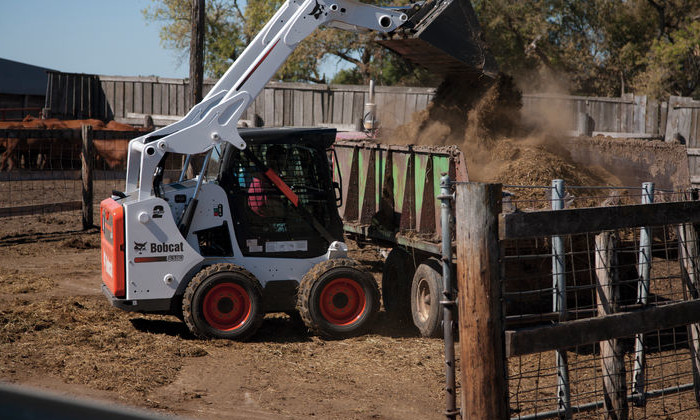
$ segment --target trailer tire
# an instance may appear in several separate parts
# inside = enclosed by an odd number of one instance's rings
[[[184,320],[190,331],[196,336],[202,338],[220,338],[240,340],[246,340],[255,333],[262,323],[263,318],[262,301],[262,289],[258,280],[249,272],[243,268],[232,264],[216,264],[203,269],[190,281],[183,296],[182,309]]]
[[[416,269],[414,264],[414,260],[409,253],[400,248],[393,248],[385,260],[382,275],[382,297],[385,310],[390,318],[400,322],[411,320],[411,289],[412,279]]]
[[[368,329],[377,314],[379,307],[379,291],[376,282],[370,273],[363,269],[359,263],[351,259],[339,258],[322,262],[313,267],[301,280],[297,295],[297,309],[305,325],[311,332],[330,339],[342,339],[362,334]]]
[[[413,277],[411,292],[411,311],[414,324],[418,329],[422,337],[441,337],[443,333],[442,323],[443,319],[443,311],[440,303],[442,292],[442,271],[440,262],[434,258],[430,258],[418,266]]]

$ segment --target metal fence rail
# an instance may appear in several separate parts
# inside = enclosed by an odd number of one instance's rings
[[[698,324],[700,320],[700,263],[698,239],[694,224],[700,222],[700,204],[695,193],[655,191],[651,184],[627,188],[629,194],[606,196],[602,187],[567,188],[562,180],[557,180],[551,185],[529,190],[542,194],[537,211],[521,211],[527,202],[517,200],[519,186],[508,186],[510,210],[499,215],[497,232],[480,246],[470,245],[457,226],[457,247],[458,265],[483,264],[484,258],[473,260],[474,248],[491,250],[501,263],[488,278],[499,285],[474,301],[485,300],[495,306],[492,317],[502,316],[506,371],[503,403],[509,407],[509,414],[492,418],[589,418],[593,416],[640,419],[655,418],[696,419],[700,413],[700,393]],[[469,304],[470,295],[489,272],[483,268],[479,271],[459,272],[460,310]],[[469,218],[480,211],[475,206],[484,202],[472,196],[470,205],[459,198],[460,193],[469,193],[468,184],[457,185],[457,222],[479,223]],[[468,381],[479,374],[469,371],[461,378],[466,395],[475,396]],[[500,399],[497,388],[481,394],[484,400]],[[589,204],[594,197],[604,206],[575,208],[577,202]],[[463,344],[474,333],[459,325]],[[566,190],[577,190],[576,200],[566,201]],[[479,311],[475,316],[484,321],[487,315]],[[552,210],[542,209],[548,198]],[[464,399],[465,408],[475,402]],[[582,198],[582,190],[591,193]],[[464,288],[473,290],[463,295]],[[474,303],[482,308],[488,304]]]
[[[85,209],[88,199],[93,209],[104,198],[110,196],[112,190],[123,188],[128,141],[132,138],[142,135],[143,131],[92,130],[85,127],[78,129],[0,129],[0,142],[3,152],[0,156],[0,206],[0,218]],[[88,184],[92,192],[90,198],[83,198]],[[86,179],[89,172],[91,183]]]

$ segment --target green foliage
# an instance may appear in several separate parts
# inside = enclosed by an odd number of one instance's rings
[[[519,2],[500,0],[474,0],[473,2],[489,44],[502,70],[516,76],[521,86],[530,91],[559,90],[581,94],[598,95],[619,95],[623,90],[644,93],[659,97],[671,94],[697,94],[697,56],[691,52],[698,46],[697,33],[692,29],[700,18],[700,0],[591,0],[574,2],[562,0],[526,0]]]
[[[524,0],[516,2],[505,0],[472,0],[489,46],[503,71],[514,76],[525,91],[536,92],[557,91],[588,95],[618,95],[625,90],[662,97],[672,94],[700,96],[700,61],[700,0]],[[371,78],[381,85],[434,85],[440,81],[423,70],[414,68],[399,57],[374,43],[375,34],[350,32],[322,27],[301,43],[275,76],[278,80],[295,81],[328,82],[320,71],[321,62],[338,59],[354,66],[333,76],[333,83],[366,84]],[[283,0],[249,0],[241,7],[238,0],[207,0],[205,70],[210,77],[220,77],[282,4]],[[164,46],[180,52],[182,60],[188,57],[190,30],[190,6],[188,0],[152,0],[150,7],[144,11],[145,19],[161,23],[161,39]],[[364,2],[378,5],[405,4],[409,1],[369,0]]]
[[[641,89],[652,95],[659,96],[677,95],[682,96],[700,96],[700,22],[694,21],[687,26],[670,32],[668,37],[654,40],[649,53],[646,57],[646,69],[638,77],[638,84]]]

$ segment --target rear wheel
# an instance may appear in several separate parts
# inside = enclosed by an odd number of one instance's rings
[[[195,335],[202,338],[224,338],[242,340],[249,338],[260,326],[263,318],[262,305],[262,289],[257,279],[245,269],[232,264],[215,264],[200,271],[189,284],[184,294],[182,307],[184,320],[190,331]]]
[[[399,248],[393,248],[385,260],[382,276],[382,297],[385,309],[388,315],[393,319],[400,321],[407,321],[411,319],[410,295],[412,278],[415,272],[415,266],[412,257],[405,251]]]
[[[318,264],[304,276],[300,283],[297,299],[297,309],[305,324],[311,331],[327,338],[345,338],[364,333],[373,320],[379,308],[379,293],[377,285],[371,274],[362,269],[360,264],[354,260],[342,258],[329,260]]]
[[[440,302],[442,294],[442,270],[439,261],[432,257],[419,265],[413,277],[411,292],[411,310],[414,323],[423,337],[441,337],[443,333],[442,327],[443,315],[443,311]]]

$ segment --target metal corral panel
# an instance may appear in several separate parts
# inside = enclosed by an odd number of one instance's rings
[[[405,146],[378,144],[368,141],[338,140],[334,146],[338,162],[334,170],[334,180],[341,181],[343,202],[339,211],[348,232],[359,233],[373,239],[395,243],[418,242],[439,243],[441,230],[438,194],[442,174],[448,174],[452,180],[468,181],[466,165],[462,153],[457,146]]]

